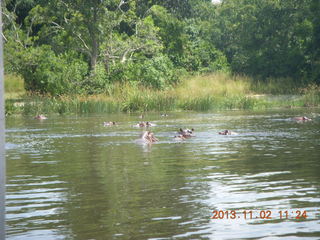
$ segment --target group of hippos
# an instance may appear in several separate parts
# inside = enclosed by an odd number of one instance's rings
[[[177,140],[183,140],[194,136],[194,129],[184,129],[180,128],[177,135],[174,138]],[[147,143],[153,143],[159,141],[154,135],[154,133],[150,131],[145,131],[140,135],[140,139],[141,139]],[[142,121],[135,125],[137,127],[143,128],[147,128],[153,126],[155,126],[156,125],[148,121]],[[106,127],[107,126],[113,126],[117,125],[117,123],[113,121],[109,121],[111,122],[105,122],[102,124]],[[223,134],[222,131],[221,134]]]
[[[177,133],[179,135],[174,136],[175,141],[176,140],[184,140],[189,138],[194,137],[194,128],[190,129],[182,129],[181,127]],[[153,143],[159,141],[154,135],[154,133],[150,131],[145,131],[140,135],[140,139],[147,143]],[[147,128],[155,125],[148,121],[143,121],[134,126],[137,126],[135,127]],[[291,119],[297,122],[305,122],[313,120],[305,116],[302,117],[295,117]],[[219,135],[237,135],[239,134],[235,132],[230,130],[226,130],[218,132]],[[103,125],[106,126],[112,126],[117,125],[117,123],[113,121],[109,121],[111,122],[104,122]],[[167,116],[169,115],[164,115]]]
[[[182,129],[181,127],[177,133],[178,135],[174,136],[175,141],[176,140],[184,140],[189,138],[194,137],[194,128],[190,129]],[[154,133],[148,130],[149,131],[145,131],[140,135],[140,139],[147,143],[154,143],[158,141],[159,141],[154,135]],[[142,121],[135,125],[136,127],[145,128],[146,128],[154,126],[156,125],[148,121]],[[311,121],[313,120],[305,116],[301,116],[303,117],[295,117],[290,120],[292,120],[298,122],[304,122]],[[225,131],[218,132],[218,134],[223,135],[237,135],[237,133],[230,130],[223,130]],[[110,122],[104,122],[103,124],[105,127],[118,125],[117,123],[113,121],[108,121]],[[46,115],[41,114],[34,117],[35,119],[42,120],[47,119]],[[167,117],[169,115],[165,114],[160,115],[163,117]],[[138,117],[143,119],[143,116]]]
[[[183,129],[181,127],[174,138],[176,140],[184,140],[189,138],[194,137],[194,128],[190,129]],[[140,139],[147,143],[153,143],[159,141],[154,135],[154,133],[150,131],[145,131],[140,135]],[[156,125],[148,121],[142,121],[135,125],[136,127],[145,128],[146,128],[154,126]],[[229,130],[225,130],[218,133],[221,135],[237,135],[237,133]],[[107,126],[112,126],[117,125],[117,123],[113,121],[109,121],[111,122],[105,122],[102,124],[106,127]],[[161,117],[166,117],[169,115],[165,114],[161,114]],[[142,114],[139,118],[143,118]]]

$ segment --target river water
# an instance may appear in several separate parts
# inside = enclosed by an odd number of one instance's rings
[[[135,126],[140,120],[137,114],[118,114],[75,116],[53,116],[41,121],[26,117],[11,117],[6,119],[6,151],[7,173],[6,216],[6,232],[8,240],[105,239],[282,239],[320,239],[320,132],[319,109],[281,110],[253,112],[234,111],[206,113],[184,112],[173,112],[164,117],[157,113],[147,113],[144,119],[157,125],[150,128],[160,142],[150,145],[136,141],[143,129]],[[173,137],[180,128],[195,128],[195,137],[177,142]],[[295,116],[304,116],[315,118],[312,122],[298,123],[290,119]],[[229,128],[239,135],[224,136],[217,133]],[[104,127],[103,121],[117,121],[119,125]]]

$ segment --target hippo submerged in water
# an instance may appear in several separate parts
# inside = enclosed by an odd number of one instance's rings
[[[295,117],[291,119],[298,122],[302,122],[311,121],[313,120],[305,116],[301,117]]]
[[[225,130],[218,133],[221,135],[237,135],[237,133],[230,130]]]
[[[156,125],[147,121],[145,122],[141,122],[136,125],[138,127],[149,127],[154,126]]]
[[[111,126],[116,125],[116,122],[112,121],[108,122],[104,122],[103,125],[106,126]]]
[[[193,127],[190,131],[190,129],[184,129],[180,128],[178,132],[179,136],[178,134],[178,138],[180,135],[180,139],[182,136],[185,140],[185,138],[189,138],[194,136],[193,134],[194,130]]]
[[[146,131],[142,134],[141,135],[140,137],[144,142],[149,143],[153,143],[159,141],[154,135],[154,133],[150,131]]]
[[[174,136],[174,140],[179,140],[177,141],[184,140],[187,138],[180,134],[176,136]]]
[[[38,115],[33,118],[36,119],[43,120],[48,118],[42,114]]]

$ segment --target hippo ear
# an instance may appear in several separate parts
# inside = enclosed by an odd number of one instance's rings
[[[183,132],[183,129],[181,128],[180,127],[179,131]]]
[[[195,131],[193,127],[191,130],[191,131]]]

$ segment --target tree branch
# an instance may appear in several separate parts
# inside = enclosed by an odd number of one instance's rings
[[[126,3],[125,0],[120,0],[120,2],[118,6],[118,9],[123,13],[124,12],[121,8],[122,6],[128,4],[130,0],[128,0]]]

